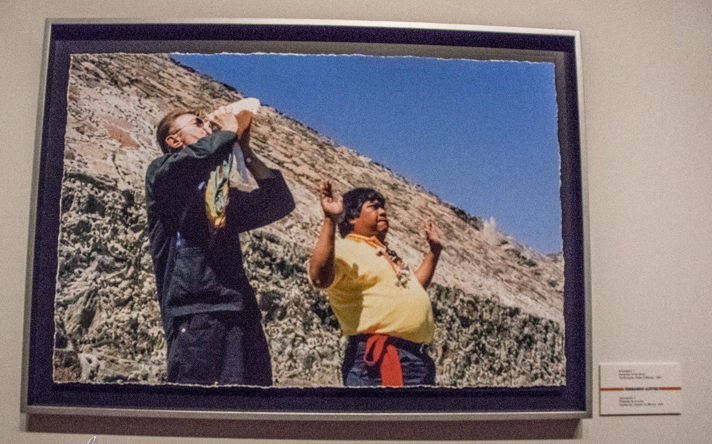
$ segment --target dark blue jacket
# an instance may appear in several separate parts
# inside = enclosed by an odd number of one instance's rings
[[[163,324],[168,337],[172,335],[173,321],[177,316],[217,311],[242,311],[245,316],[259,320],[259,312],[253,290],[245,275],[238,233],[269,224],[289,214],[295,206],[292,196],[280,172],[273,169],[273,178],[258,181],[258,188],[250,193],[230,188],[226,227],[211,232],[206,214],[204,185],[211,172],[229,156],[235,139],[235,132],[219,131],[201,139],[184,150],[164,155],[156,159],[149,165],[146,176],[146,204],[149,236]]]

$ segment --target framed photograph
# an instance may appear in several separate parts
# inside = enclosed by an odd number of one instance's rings
[[[456,420],[582,418],[591,414],[590,318],[586,186],[580,41],[578,31],[388,22],[251,20],[157,22],[48,20],[38,122],[31,240],[29,250],[23,411],[30,413],[255,419]],[[425,366],[426,379],[410,379],[416,372],[406,354]],[[370,273],[372,261],[386,268],[387,277]],[[357,188],[378,192],[354,201]],[[346,254],[345,242],[363,250]],[[417,304],[400,293],[419,294]],[[392,379],[392,360],[401,379]],[[365,212],[373,204],[372,226]],[[176,277],[179,269],[193,280]]]

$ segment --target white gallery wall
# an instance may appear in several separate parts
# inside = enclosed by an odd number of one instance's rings
[[[487,0],[431,1],[215,1],[206,6],[194,1],[70,1],[0,0],[2,120],[0,127],[0,215],[0,272],[2,292],[0,298],[0,443],[83,443],[106,425],[99,419],[74,419],[62,426],[68,433],[26,431],[34,424],[20,413],[22,337],[24,317],[28,228],[44,25],[45,18],[123,17],[130,18],[178,17],[347,19],[429,22],[580,30],[582,43],[585,128],[588,166],[594,377],[593,418],[576,423],[510,423],[506,427],[482,424],[389,424],[386,433],[377,425],[326,423],[318,427],[306,425],[243,423],[227,425],[229,439],[204,439],[210,442],[276,442],[288,434],[273,431],[294,428],[300,443],[316,437],[322,442],[363,439],[380,442],[395,439],[500,440],[535,441],[539,438],[561,438],[584,443],[712,442],[712,266],[712,1],[608,1]],[[599,417],[598,413],[598,363],[623,361],[678,361],[682,366],[683,414],[678,416]],[[126,421],[127,428],[143,436],[99,435],[96,443],[197,442],[197,438],[156,437],[170,433],[170,424],[157,423],[153,434],[150,421]],[[210,425],[195,424],[196,435]]]

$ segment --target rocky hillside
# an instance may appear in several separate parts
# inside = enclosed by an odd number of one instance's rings
[[[340,193],[357,186],[370,186],[381,190],[388,200],[390,224],[389,242],[409,264],[418,264],[426,247],[418,226],[428,216],[439,223],[447,242],[430,290],[436,321],[436,338],[431,349],[438,368],[437,384],[445,386],[515,386],[560,385],[565,383],[563,308],[563,258],[559,255],[542,255],[524,246],[480,218],[468,214],[386,168],[266,105],[257,114],[252,138],[254,150],[269,165],[281,169],[297,202],[296,211],[276,224],[243,235],[246,268],[257,292],[272,356],[276,386],[340,385],[340,366],[344,345],[337,323],[323,295],[311,288],[306,279],[306,264],[323,218],[317,198],[320,178],[328,178]],[[153,138],[156,122],[174,107],[195,107],[209,110],[243,97],[236,90],[175,63],[167,55],[141,54],[73,55],[69,80],[56,297],[54,375],[55,381],[162,383],[165,379],[165,341],[161,327],[145,220],[144,174],[148,163],[161,154]]]

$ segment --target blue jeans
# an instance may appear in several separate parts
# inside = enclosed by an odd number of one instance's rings
[[[428,355],[426,346],[408,341],[399,338],[389,337],[388,343],[396,347],[401,366],[404,386],[415,385],[435,385],[435,363]],[[345,386],[381,386],[382,384],[379,361],[376,365],[370,366],[364,360],[366,345],[367,335],[356,335],[350,337],[345,352],[344,362],[342,366],[342,379]]]

